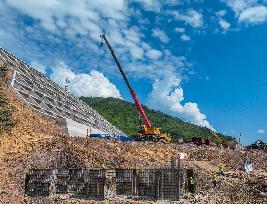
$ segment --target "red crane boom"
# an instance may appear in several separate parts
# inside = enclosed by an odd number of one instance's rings
[[[104,40],[108,47],[114,60],[118,67],[120,72],[122,75],[125,82],[126,83],[129,90],[131,94],[137,108],[141,116],[142,117],[145,124],[148,128],[150,128],[152,127],[141,104],[140,103],[134,90],[131,86],[127,77],[118,60],[113,49],[109,43],[105,35],[105,34],[99,36]]]

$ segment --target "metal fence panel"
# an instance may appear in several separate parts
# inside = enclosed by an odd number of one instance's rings
[[[169,200],[174,201],[179,200],[179,173],[177,169],[116,169],[114,173],[107,177],[106,181],[106,170],[67,169],[49,170],[40,170],[32,170],[26,175],[25,184],[25,195],[34,197],[38,196],[47,197],[51,195],[66,194],[71,198],[79,198],[101,200],[105,199],[105,192],[110,191],[114,183],[115,188],[111,190],[117,195],[130,196],[137,196],[149,200]]]
[[[162,170],[148,169],[134,170],[116,169],[116,191],[117,195],[133,196],[137,196],[142,197],[146,199],[165,200],[179,200],[179,182],[178,173],[177,169],[160,169]]]
[[[40,170],[32,171],[33,170],[29,171],[26,175],[25,182],[25,194],[32,197],[37,197],[39,196],[46,197],[50,195],[50,190],[52,178],[51,179],[52,171],[53,170],[47,169],[38,169]]]
[[[116,169],[116,194],[119,195],[133,196],[134,195],[133,182],[133,170],[131,169]]]
[[[156,197],[157,191],[156,193],[157,187],[156,182],[157,174],[156,170],[144,169],[146,170],[139,170],[138,173],[138,192],[138,196],[143,197],[150,199],[156,199],[157,195]]]
[[[161,170],[160,175],[160,194],[158,199],[161,200],[170,200],[172,201],[179,200],[179,191],[178,184],[179,186],[178,177],[178,171],[176,170]]]
[[[53,194],[67,194],[73,198],[90,198],[99,200],[103,200],[104,198],[105,174],[105,170],[96,170],[74,169],[69,169],[47,170],[40,170],[36,169],[31,171],[26,175],[25,184],[25,195],[29,196],[34,197],[38,196],[47,197]]]

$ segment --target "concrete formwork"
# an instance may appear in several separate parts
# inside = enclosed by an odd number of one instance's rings
[[[177,169],[123,169],[97,170],[75,169],[53,169],[43,170],[36,169],[34,170],[30,170],[26,176],[25,183],[25,195],[31,197],[60,197],[77,198],[101,200],[108,199],[117,199],[122,196],[131,197],[138,197],[145,200],[169,200],[176,201],[180,199],[179,188],[178,189],[179,182],[179,178],[177,173]]]
[[[61,87],[44,75],[40,73],[30,66],[5,50],[0,47],[0,60],[9,65],[8,68],[10,68],[13,74],[10,85],[19,97],[30,107],[37,112],[55,119],[65,119],[65,129],[67,128],[66,132],[73,136],[84,136],[84,130],[78,130],[79,128],[91,130],[94,133],[102,133],[120,135],[124,133],[112,125],[98,113],[78,98],[71,95]]]
[[[140,197],[144,199],[153,200],[170,200],[175,201],[179,200],[180,196],[179,185],[179,181],[180,179],[178,175],[178,169],[116,169],[116,195],[132,196],[136,196]]]

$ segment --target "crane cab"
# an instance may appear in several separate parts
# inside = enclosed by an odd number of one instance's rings
[[[139,130],[139,134],[140,133],[147,135],[160,135],[161,133],[160,128],[148,127],[145,125],[141,125]]]
[[[135,137],[141,140],[158,141],[162,141],[171,142],[171,138],[170,134],[165,133],[161,133],[161,129],[159,128],[152,127],[148,127],[145,125],[141,125],[138,133]]]

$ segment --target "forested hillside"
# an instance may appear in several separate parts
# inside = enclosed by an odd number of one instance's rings
[[[81,97],[82,100],[97,111],[103,116],[111,123],[121,130],[127,134],[132,135],[137,133],[140,122],[139,115],[136,108],[134,104],[123,100],[112,98],[90,97]],[[159,111],[152,110],[145,106],[144,105],[144,109],[151,123],[155,127],[161,127],[163,132],[170,133],[174,139],[180,137],[185,139],[189,139],[192,137],[197,137],[199,136],[211,139],[211,135],[208,129],[183,121],[175,117],[170,116]],[[231,139],[231,137],[220,134],[218,134],[227,138],[225,139]]]

